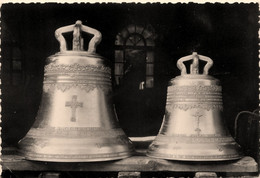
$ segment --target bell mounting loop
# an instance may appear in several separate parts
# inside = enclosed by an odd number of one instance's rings
[[[102,38],[102,37],[101,33],[97,30],[87,26],[81,24],[83,23],[79,20],[73,25],[65,26],[57,29],[55,32],[55,36],[58,41],[59,41],[60,45],[60,51],[62,52],[67,51],[67,44],[65,39],[62,34],[62,33],[73,32],[72,50],[75,51],[84,51],[83,45],[84,43],[83,39],[81,35],[81,32],[86,32],[84,33],[92,34],[93,36],[89,43],[88,48],[88,52],[93,53],[95,53],[97,45],[101,42]]]
[[[203,75],[208,75],[208,71],[211,67],[213,64],[213,60],[208,57],[202,55],[198,55],[197,52],[193,52],[192,55],[187,56],[180,58],[177,62],[177,66],[181,71],[181,75],[185,75],[187,74],[187,70],[186,67],[183,62],[187,61],[192,60],[192,64],[190,66],[190,74],[194,75],[199,74],[199,60],[201,60],[207,62],[207,63],[204,67],[203,71]]]

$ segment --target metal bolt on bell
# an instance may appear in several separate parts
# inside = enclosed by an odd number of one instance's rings
[[[40,106],[35,122],[32,127],[23,139],[19,143],[19,151],[26,159],[31,160],[61,162],[82,162],[103,161],[120,159],[131,156],[133,151],[133,147],[131,142],[120,127],[117,118],[113,105],[112,98],[111,75],[111,70],[106,59],[95,53],[96,47],[101,41],[102,37],[100,32],[95,29],[82,25],[81,21],[77,21],[76,24],[63,27],[56,30],[55,35],[60,44],[60,52],[57,53],[47,58],[47,65],[45,66],[42,98]],[[67,50],[67,45],[62,33],[73,32],[73,45],[72,50]],[[84,51],[82,32],[88,33],[93,36],[89,43],[87,51]]]
[[[223,113],[222,94],[222,88],[218,79],[208,75],[208,71],[213,64],[213,62],[209,57],[198,55],[195,51],[193,54],[179,59],[177,62],[177,66],[181,71],[181,75],[171,80],[169,83],[167,94],[167,101],[162,125],[158,134],[155,139],[148,148],[147,156],[158,158],[173,160],[192,161],[209,161],[232,160],[242,158],[242,153],[240,147],[231,136],[225,126],[222,114]],[[203,74],[199,74],[199,60],[205,61],[206,63],[203,70]],[[190,66],[190,73],[189,75],[183,62],[192,60],[192,64]]]

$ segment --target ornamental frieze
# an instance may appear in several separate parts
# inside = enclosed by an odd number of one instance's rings
[[[56,127],[58,128],[52,127],[54,128],[35,128],[31,129],[28,133],[28,136],[33,137],[46,137],[50,136],[61,137],[84,137],[82,138],[91,137],[107,137],[107,135],[111,136],[112,137],[121,138],[125,138],[123,130],[121,128],[117,128],[108,130],[102,129],[95,127],[88,127],[84,128],[76,127]]]
[[[216,135],[210,134],[212,135],[202,134],[198,136],[197,134],[195,135],[183,135],[179,134],[177,135],[171,135],[171,137],[167,136],[159,135],[157,136],[155,141],[158,143],[161,142],[165,142],[165,141],[173,143],[177,142],[180,143],[182,142],[187,143],[221,143],[234,142],[234,140],[233,138],[229,136],[229,137],[223,135],[219,136],[220,135]]]
[[[44,83],[43,88],[44,91],[46,92],[50,91],[54,91],[55,89],[60,90],[63,92],[64,92],[72,88],[78,88],[87,92],[94,91],[92,90],[96,89],[100,90],[106,93],[112,91],[111,86],[111,84],[103,85],[105,84],[99,84],[83,83]]]
[[[199,85],[195,85],[193,86],[172,86],[168,87],[168,92],[186,92],[199,93],[199,92],[203,93],[208,92],[208,93],[217,92],[222,92],[222,87],[220,86],[215,85],[205,86]]]
[[[50,64],[45,66],[45,72],[48,73],[56,72],[57,73],[64,73],[73,72],[77,73],[86,72],[103,72],[109,74],[111,73],[111,69],[108,67],[103,66],[87,65],[81,65],[77,63],[69,65],[61,64],[56,64],[52,63]]]
[[[169,110],[174,109],[178,109],[186,111],[189,110],[196,108],[207,110],[207,111],[212,110],[218,110],[223,111],[223,108],[222,103],[216,103],[218,104],[214,103],[215,104],[211,103],[203,104],[191,103],[187,103],[189,104],[174,104],[166,105],[166,109]]]

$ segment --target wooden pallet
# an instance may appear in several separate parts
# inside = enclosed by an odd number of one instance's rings
[[[62,177],[62,173],[75,172],[87,173],[88,172],[93,173],[97,172],[102,173],[116,173],[117,177],[123,178],[124,177],[140,177],[149,173],[153,173],[159,177],[178,177],[181,175],[185,175],[195,177],[211,177],[222,176],[227,177],[234,176],[238,177],[251,176],[258,176],[258,165],[252,157],[244,157],[239,160],[230,161],[208,162],[173,161],[153,158],[145,156],[145,149],[137,149],[136,154],[133,156],[122,160],[101,162],[83,163],[58,163],[52,162],[30,161],[24,159],[24,157],[17,155],[15,148],[8,148],[3,151],[2,160],[2,168],[4,172],[10,172],[13,174],[21,174],[21,172],[27,171],[27,173],[37,172],[38,177],[46,177],[50,178],[55,177]]]

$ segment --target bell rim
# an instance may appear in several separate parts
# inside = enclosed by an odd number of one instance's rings
[[[125,156],[113,158],[101,159],[77,159],[73,160],[69,159],[35,159],[31,157],[23,157],[27,160],[34,161],[39,161],[43,162],[41,161],[48,162],[69,162],[67,163],[72,162],[99,162],[108,161],[119,160],[127,158],[133,156],[131,155],[125,155]]]
[[[146,153],[146,156],[153,158],[160,159],[168,160],[183,161],[196,161],[201,162],[199,161],[207,162],[224,161],[228,161],[237,160],[243,158],[244,156],[243,154],[239,154],[238,152],[237,156],[224,158],[210,158],[210,156],[207,157],[209,158],[202,159],[196,158],[198,159],[194,158],[173,158],[168,156],[167,158],[167,156],[163,157],[164,156],[158,156],[155,154],[150,154],[148,153],[150,152]],[[187,157],[188,157],[188,155],[184,155]]]
[[[23,151],[19,150],[18,153],[20,156],[24,157],[24,159],[32,161],[37,161],[56,162],[96,162],[109,161],[118,160],[126,158],[133,156],[134,152],[134,150],[129,150],[129,152],[121,152],[122,155],[118,156],[110,157],[106,157],[94,158],[90,158],[88,159],[83,157],[90,157],[94,155],[88,154],[90,155],[85,154],[79,155],[71,155],[71,158],[65,158],[69,156],[69,155],[64,156],[60,155],[50,155],[52,154],[47,155],[37,154],[32,154],[35,156],[29,156],[28,153],[24,153]],[[114,153],[114,155],[121,154],[119,153]],[[53,158],[55,157],[59,156],[58,157],[60,158]],[[77,158],[73,158],[73,156],[75,157]],[[104,155],[106,155],[105,153]]]

